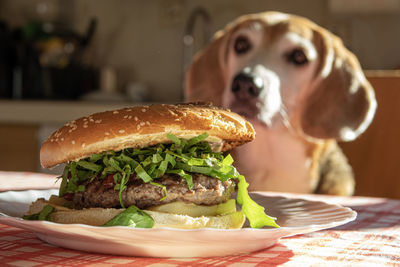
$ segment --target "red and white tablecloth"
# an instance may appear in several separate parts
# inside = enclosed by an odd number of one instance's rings
[[[356,220],[343,226],[311,233],[281,239],[277,244],[267,249],[244,255],[206,258],[148,258],[117,256],[89,253],[56,247],[45,243],[36,238],[35,234],[28,231],[0,224],[0,266],[153,266],[277,266],[400,266],[400,200],[362,197],[339,197],[316,195],[285,194],[285,195],[325,201],[350,207],[359,213]],[[32,189],[58,187],[54,182],[54,176],[28,173],[0,172],[0,191],[22,189]],[[12,182],[9,177],[13,177]]]

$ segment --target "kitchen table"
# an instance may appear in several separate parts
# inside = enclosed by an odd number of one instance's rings
[[[252,266],[400,266],[400,200],[357,196],[351,197],[339,197],[335,196],[276,193],[268,193],[272,195],[282,195],[289,198],[300,198],[338,204],[349,207],[359,213],[355,221],[334,228],[283,238],[276,244],[268,248],[247,254],[219,257],[197,258],[153,258],[118,256],[84,252],[76,250],[66,249],[47,244],[38,239],[35,234],[29,231],[5,225],[0,224],[0,266],[129,266]],[[57,188],[59,184],[53,175],[35,173],[5,172],[0,172],[0,191],[52,188]]]

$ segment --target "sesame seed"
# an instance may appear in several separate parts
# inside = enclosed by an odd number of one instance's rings
[[[84,118],[83,121],[87,121],[87,118]]]
[[[140,122],[140,126],[144,126],[146,124],[144,122]]]
[[[102,122],[102,120],[100,119],[98,120],[96,120],[95,123],[97,124]]]
[[[90,122],[94,122],[94,119],[90,118],[90,120],[89,118]]]
[[[138,121],[138,117],[135,116],[134,119],[136,121]]]
[[[62,141],[64,141],[64,138],[59,139]]]
[[[54,142],[54,139],[50,139],[51,142]]]
[[[124,133],[126,131],[124,130],[119,130],[119,133]]]
[[[145,124],[150,125],[150,122],[148,121],[145,122],[147,123]]]
[[[71,133],[72,131],[72,129],[67,132]]]
[[[131,110],[133,109],[129,108],[125,111],[133,111]]]
[[[128,115],[126,115],[125,114],[124,119],[127,119],[128,117]]]
[[[105,132],[105,135],[110,135],[110,133],[109,132]]]
[[[85,124],[84,123],[83,128],[88,128],[88,126],[89,125]]]
[[[83,148],[87,145],[85,143],[82,143],[81,147]]]
[[[113,111],[113,114],[118,114],[120,112],[116,111]]]
[[[144,107],[141,111],[143,112],[143,113],[147,111]]]
[[[130,115],[129,114],[128,119],[131,119],[133,117]]]
[[[75,140],[73,140],[70,142],[74,145],[75,144]]]

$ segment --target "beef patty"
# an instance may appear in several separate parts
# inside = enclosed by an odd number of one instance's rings
[[[167,174],[153,181],[165,186],[167,191],[166,197],[162,200],[164,196],[163,189],[159,186],[144,182],[137,178],[132,180],[128,183],[127,187],[122,193],[122,202],[126,207],[134,205],[141,209],[152,206],[164,204],[176,201],[182,201],[192,203],[199,205],[212,205],[226,202],[234,191],[235,185],[233,180],[222,182],[218,179],[201,174],[193,174],[193,186],[192,190],[189,189],[185,179],[175,174]],[[93,207],[112,208],[116,208],[120,207],[119,191],[114,190],[113,186],[105,186],[104,180],[97,179],[86,185],[86,191],[75,193],[73,198],[74,208],[89,208]]]

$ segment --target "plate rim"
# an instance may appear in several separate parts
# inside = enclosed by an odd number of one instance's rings
[[[273,198],[277,200],[301,201],[305,203],[318,204],[345,212],[346,216],[342,219],[316,224],[311,224],[300,226],[283,226],[279,228],[270,227],[261,229],[250,228],[232,229],[217,229],[211,228],[189,229],[179,229],[166,227],[160,228],[134,228],[126,226],[113,226],[109,227],[93,226],[82,224],[63,224],[46,221],[31,221],[7,215],[0,209],[0,223],[26,230],[34,233],[41,241],[65,248],[81,251],[128,256],[159,257],[207,257],[235,255],[239,253],[248,253],[267,248],[278,242],[282,238],[308,233],[340,226],[356,219],[357,213],[349,207],[345,207],[339,204],[317,200],[280,195],[268,195],[268,192],[250,192],[264,198]],[[56,189],[14,190],[0,192],[0,198],[0,202],[4,202],[1,195],[10,192],[21,194],[27,191],[42,191],[51,194],[50,190]],[[112,250],[111,252],[98,245],[100,239],[105,241]],[[242,239],[244,245],[240,246],[230,244],[238,238]],[[158,247],[161,252],[153,253],[153,247]],[[215,248],[210,251],[209,247],[210,241]],[[140,243],[136,248],[132,247],[132,243]],[[21,203],[25,205],[27,201],[22,200]],[[88,248],[81,244],[90,244]],[[169,238],[175,234],[175,238]],[[183,250],[187,254],[181,254]],[[150,246],[151,250],[146,250]]]
[[[325,229],[330,228],[336,226],[327,226],[330,225],[342,225],[354,221],[357,217],[357,212],[350,208],[336,203],[331,203],[321,200],[309,199],[305,197],[293,197],[282,195],[274,192],[272,195],[268,195],[268,192],[258,191],[253,191],[248,193],[251,195],[257,194],[265,197],[278,198],[297,201],[303,201],[315,203],[320,203],[329,206],[335,207],[339,209],[343,209],[349,213],[349,217],[341,220],[328,223],[320,224],[312,224],[305,226],[289,226],[291,227],[283,226],[276,228],[271,227],[265,228],[251,228],[249,227],[237,229],[222,229],[210,228],[188,229],[181,229],[168,227],[154,228],[134,228],[127,226],[110,226],[113,228],[117,228],[133,230],[146,231],[152,231],[162,229],[171,230],[181,232],[195,232],[207,230],[221,232],[219,231],[229,232],[252,231],[273,231],[278,229],[287,230],[301,230],[305,228],[321,228]],[[57,225],[61,226],[67,224],[62,224],[54,222],[46,221],[33,221],[25,220],[19,217],[10,216],[4,213],[0,209],[0,222],[5,218],[11,218],[16,220],[20,222],[30,223],[34,223],[38,222],[40,223],[52,225]],[[0,192],[0,196],[5,193],[13,192],[20,193],[31,191],[42,191],[57,190],[53,188],[49,188],[47,189],[39,189],[17,190],[12,190]],[[100,226],[94,226],[83,224],[68,224],[69,226],[72,225],[90,229],[96,229],[103,228]],[[0,197],[0,203],[2,200]]]

